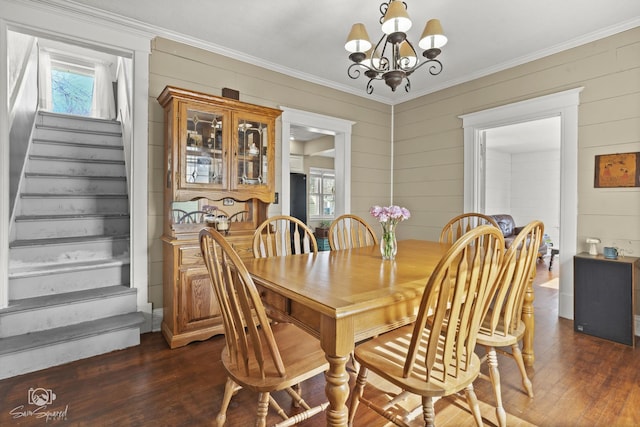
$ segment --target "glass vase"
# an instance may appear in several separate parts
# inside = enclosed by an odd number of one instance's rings
[[[382,226],[383,230],[382,237],[380,241],[380,250],[383,260],[394,260],[397,252],[397,242],[395,232],[395,224],[383,224]]]

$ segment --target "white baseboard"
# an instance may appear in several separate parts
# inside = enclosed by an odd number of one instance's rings
[[[161,325],[163,318],[163,308],[158,308],[153,310],[152,315],[152,332],[159,332],[161,329]],[[640,319],[636,319],[637,321]]]

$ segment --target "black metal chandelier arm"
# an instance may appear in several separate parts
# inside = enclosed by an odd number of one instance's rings
[[[423,62],[421,62],[411,71],[412,73],[416,71],[418,69],[427,64],[431,64],[429,67],[429,73],[434,76],[438,75],[443,70],[443,66],[441,62],[439,60],[435,59],[430,59]]]
[[[372,94],[374,90],[374,86],[372,85],[372,81],[376,79],[375,78],[371,78],[368,82],[366,88],[366,90],[367,94],[371,95]]]
[[[362,73],[360,69],[360,67],[368,68],[363,65],[364,64],[356,63],[352,63],[348,68],[347,73],[350,78],[355,79],[359,78]]]
[[[410,80],[407,76],[406,80],[407,82],[404,87],[406,92],[410,92],[411,86]]]

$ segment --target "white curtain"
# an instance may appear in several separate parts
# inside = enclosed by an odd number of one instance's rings
[[[39,107],[41,110],[52,111],[52,98],[51,75],[51,59],[49,53],[46,51],[41,49],[39,55]]]
[[[115,119],[116,115],[112,80],[108,65],[101,63],[97,63],[95,66],[93,98],[92,111],[92,117],[108,119]]]
[[[32,51],[32,46],[35,42],[35,38],[31,36],[11,31],[7,31],[7,49],[9,73],[9,98],[13,99],[16,91],[19,86],[18,80],[24,73],[28,65],[29,55]]]

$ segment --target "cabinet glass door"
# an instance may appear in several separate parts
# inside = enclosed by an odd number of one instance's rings
[[[236,185],[241,186],[259,186],[268,184],[268,163],[269,157],[268,146],[269,130],[267,124],[260,121],[241,118],[237,124],[237,162],[235,166],[236,170]]]
[[[188,184],[225,185],[226,179],[225,151],[223,133],[224,115],[212,112],[187,109],[186,135],[183,135],[185,141],[184,150],[185,160],[183,181]]]

